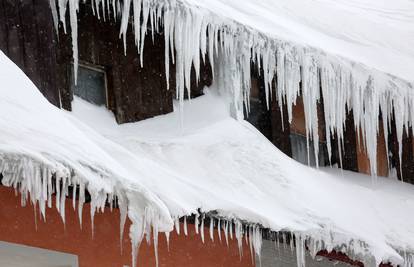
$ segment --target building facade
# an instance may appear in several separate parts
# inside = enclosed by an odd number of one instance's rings
[[[89,6],[82,5],[79,14],[79,66],[77,83],[74,78],[70,35],[64,33],[62,24],[55,30],[48,0],[0,0],[0,49],[20,67],[51,103],[58,107],[70,110],[74,94],[96,105],[102,105],[113,112],[118,123],[134,122],[171,112],[175,95],[174,67],[172,65],[168,90],[165,74],[164,40],[162,33],[148,34],[145,40],[145,49],[142,67],[140,57],[135,50],[135,41],[132,35],[127,35],[125,53],[123,44],[119,37],[119,22],[111,18],[96,18]],[[49,212],[46,222],[36,219],[31,206],[22,208],[11,190],[0,186],[0,198],[2,202],[0,215],[1,241],[67,253],[70,260],[73,254],[78,261],[71,266],[128,266],[130,262],[130,242],[127,237],[123,242],[123,252],[119,243],[119,217],[117,210],[99,215],[95,223],[97,227],[92,235],[89,222],[85,221],[81,229],[74,213],[69,212],[66,224],[62,223],[57,213]],[[305,164],[316,165],[313,151],[307,149],[304,108],[300,95],[293,109],[293,121],[288,123],[287,110],[281,110],[274,95],[268,109],[265,101],[263,74],[253,66],[253,74],[251,98],[251,111],[246,113],[247,119],[281,150],[293,158]],[[170,249],[164,239],[160,241],[160,266],[245,266],[260,265],[252,260],[248,247],[244,246],[243,255],[240,259],[235,239],[228,246],[224,243],[207,241],[203,243],[191,230],[188,237],[173,234]],[[364,147],[355,128],[351,112],[346,121],[344,142],[333,147],[332,158],[328,157],[326,145],[327,138],[333,144],[337,144],[336,136],[325,136],[323,104],[318,115],[321,141],[319,151],[319,166],[336,165],[345,169],[369,174],[369,161]],[[402,164],[398,157],[398,146],[394,129],[384,138],[384,131],[380,130],[377,161],[379,175],[401,179],[414,184],[414,143],[412,129],[408,129],[403,138]],[[270,249],[273,243],[265,241],[261,266],[296,266],[294,252],[282,245],[275,258]],[[207,60],[202,68],[200,81],[196,81],[194,69],[191,91],[191,98],[203,95],[203,88],[212,84],[212,72]],[[325,257],[310,260],[310,266],[361,266],[358,262],[337,263]],[[145,245],[140,250],[140,261],[143,266],[155,264],[153,248]],[[386,143],[390,149],[390,155],[386,155]],[[395,122],[390,128],[395,128]]]

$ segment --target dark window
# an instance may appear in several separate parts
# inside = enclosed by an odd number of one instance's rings
[[[107,106],[107,82],[106,73],[104,69],[96,66],[79,65],[78,74],[77,84],[75,85],[73,74],[73,69],[72,67],[71,87],[73,94],[89,102],[100,106],[104,105]]]
[[[299,134],[291,133],[290,136],[291,145],[292,153],[292,158],[308,166],[308,161],[310,166],[316,166],[316,162],[314,149],[314,145],[312,141],[309,141],[309,162],[308,159],[308,154],[307,141],[305,136]],[[319,145],[318,162],[320,167],[329,165],[329,160],[326,145],[324,142],[320,142]]]

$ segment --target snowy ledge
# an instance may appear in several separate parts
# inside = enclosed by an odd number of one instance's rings
[[[307,21],[307,12],[302,9],[292,10],[295,6],[305,5],[313,15],[325,16],[323,11],[333,11],[333,7],[323,1],[313,3],[322,10],[319,14],[303,1],[247,1],[217,0],[212,1],[194,0],[126,0],[122,1],[90,0],[95,16],[103,19],[121,17],[120,37],[125,37],[131,20],[138,50],[141,55],[141,66],[143,62],[144,39],[147,34],[147,25],[150,24],[153,34],[163,28],[165,39],[165,54],[167,59],[171,58],[176,67],[177,96],[182,103],[185,91],[190,89],[191,66],[195,67],[198,81],[200,65],[200,53],[204,60],[207,55],[212,63],[216,84],[233,94],[235,107],[241,118],[243,105],[249,110],[251,60],[263,70],[267,99],[273,93],[277,95],[279,105],[287,104],[289,123],[292,118],[292,109],[298,95],[302,94],[305,107],[307,138],[314,141],[314,152],[317,159],[319,146],[317,104],[323,96],[325,117],[326,136],[337,135],[338,144],[327,143],[329,156],[331,156],[331,145],[343,146],[344,126],[348,111],[353,113],[356,132],[360,130],[371,164],[371,174],[375,180],[377,173],[376,159],[377,149],[377,136],[381,113],[385,137],[391,127],[391,121],[395,113],[396,132],[399,145],[399,156],[401,160],[403,131],[414,124],[414,83],[402,77],[409,77],[414,63],[410,61],[414,52],[398,42],[414,43],[409,37],[410,25],[414,25],[414,21],[409,20],[409,10],[413,4],[403,0],[398,0],[396,7],[381,7],[390,13],[388,17],[375,21],[381,12],[369,8],[358,10],[362,12],[354,17],[355,23],[361,21],[361,25],[351,25],[357,34],[355,38],[346,35],[342,38],[329,37],[342,34],[329,30],[329,23],[336,24],[336,30],[341,30],[342,21],[325,21],[326,32],[317,32],[314,28],[323,28],[315,17],[308,20],[310,27],[302,25],[302,20]],[[56,26],[59,18],[66,26],[66,13],[69,9],[75,68],[77,68],[77,12],[80,0],[50,0]],[[331,15],[346,16],[352,6],[341,2],[337,5],[345,5],[346,12],[337,11]],[[374,39],[385,33],[400,39],[386,41]],[[169,79],[170,63],[168,59],[165,66],[167,83]],[[365,5],[377,7],[374,0]],[[381,22],[381,33],[374,34]],[[379,65],[377,58],[386,57]],[[368,44],[373,44],[374,51],[370,51]],[[298,21],[288,21],[298,16]],[[396,27],[385,26],[386,22]],[[398,5],[407,9],[398,9]],[[314,33],[317,38],[310,38]]]

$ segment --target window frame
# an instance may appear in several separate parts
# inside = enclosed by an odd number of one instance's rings
[[[109,103],[108,82],[108,77],[107,68],[104,66],[95,64],[80,60],[78,64],[78,71],[79,73],[79,68],[83,68],[101,73],[104,75],[104,80],[105,100],[105,107],[109,109]],[[75,86],[74,75],[74,71],[75,71],[73,62],[71,62],[71,66],[72,70],[70,75],[71,75],[70,79],[71,79],[70,83],[70,87]],[[72,94],[74,95],[74,93],[72,90]]]

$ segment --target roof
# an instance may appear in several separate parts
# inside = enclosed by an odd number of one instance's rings
[[[0,75],[2,82],[0,86],[0,172],[4,174],[3,182],[11,186],[18,187],[25,197],[30,192],[31,201],[39,201],[42,208],[51,197],[48,182],[54,174],[64,185],[77,184],[91,193],[91,205],[98,208],[105,205],[106,197],[116,195],[120,203],[121,212],[126,216],[125,210],[133,223],[130,230],[134,248],[146,234],[150,234],[149,226],[153,227],[155,233],[173,230],[173,224],[180,216],[212,212],[219,218],[232,221],[235,225],[235,237],[240,238],[248,231],[256,253],[260,252],[261,236],[257,226],[270,228],[275,231],[290,231],[295,234],[299,250],[304,249],[305,239],[311,251],[338,249],[368,264],[378,263],[383,260],[402,265],[404,259],[399,253],[407,252],[406,263],[412,262],[411,253],[414,247],[414,236],[412,229],[414,202],[414,186],[381,177],[373,187],[370,176],[332,169],[317,170],[300,164],[282,153],[252,126],[245,121],[235,120],[230,116],[229,107],[232,97],[226,94],[219,94],[215,88],[206,89],[206,95],[185,104],[184,113],[179,113],[179,108],[173,113],[148,120],[119,126],[110,112],[75,98],[73,105],[73,113],[57,109],[45,100],[25,75],[4,55],[0,53]],[[241,222],[248,224],[250,228],[241,228]],[[58,202],[57,207],[62,213],[62,208]],[[60,202],[66,200],[63,193]],[[178,127],[183,120],[183,127]]]
[[[167,84],[169,80],[170,64],[175,63],[177,96],[183,102],[186,89],[190,91],[191,71],[193,66],[199,76],[200,57],[210,57],[218,86],[233,92],[235,110],[243,117],[243,104],[249,105],[251,73],[251,60],[262,69],[267,99],[275,91],[280,106],[287,104],[289,122],[292,118],[292,107],[301,92],[305,106],[307,138],[313,140],[315,155],[317,159],[319,141],[317,107],[323,97],[326,136],[337,134],[340,144],[344,134],[344,126],[348,111],[353,113],[355,130],[361,131],[371,164],[370,172],[375,178],[377,173],[376,159],[379,124],[383,122],[384,136],[387,136],[394,113],[400,160],[402,156],[402,142],[404,127],[414,126],[414,83],[414,19],[412,15],[414,4],[411,0],[382,1],[368,0],[357,1],[333,0],[246,0],[241,2],[236,0],[126,0],[117,5],[112,2],[109,9],[103,0],[94,0],[97,17],[108,14],[121,19],[119,36],[125,39],[130,24],[134,24],[132,33],[135,37],[137,50],[141,55],[141,66],[143,63],[144,39],[147,33],[159,31],[162,25],[165,39],[165,67]],[[66,13],[69,9],[75,68],[77,68],[77,18],[78,0],[51,1],[54,15],[59,13],[62,22],[66,23]],[[329,154],[331,146],[329,141],[327,145]],[[146,28],[150,24],[151,32]]]
[[[370,68],[390,74],[410,82],[414,82],[414,2],[409,0],[384,1],[370,0],[267,0],[246,0],[242,1],[232,0],[185,0],[184,3],[206,9],[222,17],[236,21],[270,37],[312,47],[334,56],[339,56],[354,62],[363,64]]]

